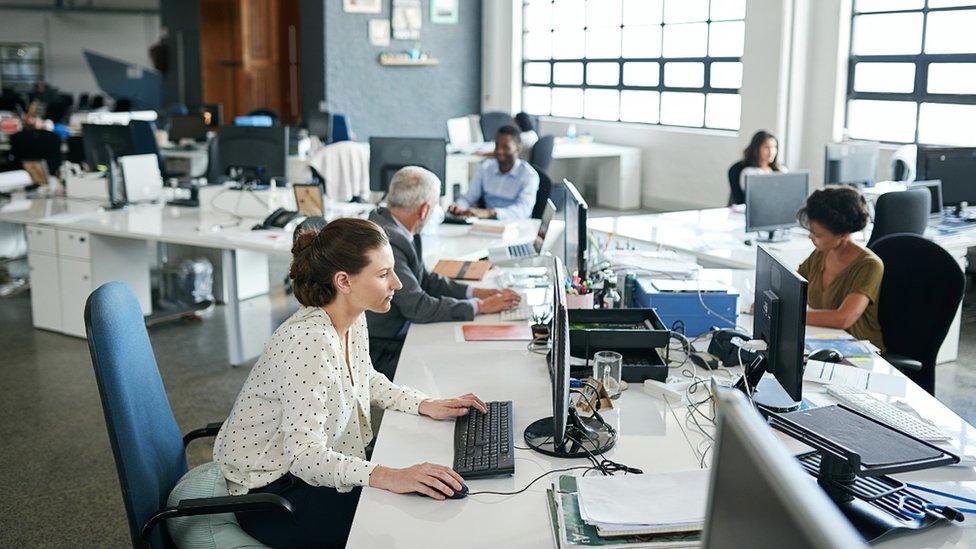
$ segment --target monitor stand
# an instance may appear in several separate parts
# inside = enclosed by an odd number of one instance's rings
[[[553,435],[553,416],[537,420],[528,426],[524,432],[524,438],[527,444],[531,449],[548,456],[564,458],[582,458],[607,452],[613,447],[616,441],[616,432],[607,425],[594,417],[586,418],[580,417],[574,408],[570,408],[568,415],[565,440],[559,445],[555,443]]]
[[[783,413],[797,410],[801,407],[801,403],[794,400],[774,377],[763,376],[766,372],[766,360],[760,357],[746,368],[744,375],[737,381],[734,387],[746,393],[755,405],[766,411],[778,413]],[[752,393],[750,397],[746,388],[747,379]]]
[[[759,231],[759,238],[756,238],[758,242],[768,243],[785,242],[790,240],[788,229],[775,229],[777,230],[763,231]]]

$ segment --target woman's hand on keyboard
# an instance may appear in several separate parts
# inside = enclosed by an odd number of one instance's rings
[[[488,413],[487,407],[481,399],[472,393],[469,393],[462,396],[451,399],[429,399],[421,402],[417,413],[439,420],[449,419],[468,414],[469,409],[473,408],[483,413]]]

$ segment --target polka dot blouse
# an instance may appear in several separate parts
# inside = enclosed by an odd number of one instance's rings
[[[347,492],[356,486],[366,486],[374,465],[365,460],[365,447],[373,438],[370,422],[370,403],[385,408],[416,414],[420,403],[429,397],[412,389],[397,386],[373,369],[369,356],[366,318],[362,315],[348,331],[349,365],[347,369],[338,335],[329,317],[321,308],[303,307],[277,329],[247,379],[215,441],[214,456],[228,482],[229,494],[239,495],[271,483],[289,472],[311,485],[335,487],[339,492]]]

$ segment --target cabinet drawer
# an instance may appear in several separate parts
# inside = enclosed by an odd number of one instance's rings
[[[61,318],[61,332],[80,337],[85,337],[84,311],[87,299],[92,290],[91,264],[87,261],[61,257],[58,261],[60,284]]]
[[[58,255],[64,257],[70,257],[80,259],[90,259],[90,235],[86,232],[59,230],[57,231],[58,245]]]
[[[31,287],[31,304],[33,323],[34,327],[52,330],[60,330],[62,321],[61,300],[61,290],[58,260],[53,254],[33,253],[28,253]]]
[[[56,238],[56,232],[53,228],[34,225],[27,225],[25,229],[29,250],[39,252],[51,254],[53,255],[57,253]]]

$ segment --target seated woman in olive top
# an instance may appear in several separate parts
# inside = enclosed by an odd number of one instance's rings
[[[827,187],[811,194],[796,216],[800,224],[809,231],[809,236],[816,249],[798,268],[798,273],[808,280],[808,309],[806,317],[807,325],[844,329],[856,338],[869,341],[883,351],[884,345],[878,317],[878,300],[884,267],[879,257],[869,250],[852,241],[851,233],[863,230],[867,223],[869,215],[865,199],[858,191],[850,187]]]

